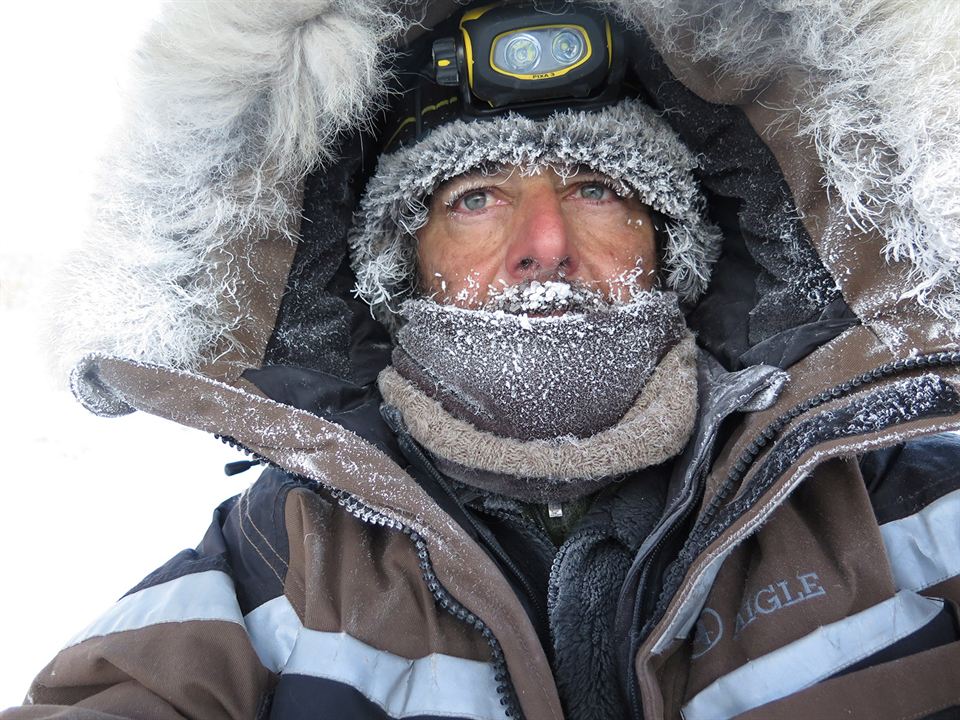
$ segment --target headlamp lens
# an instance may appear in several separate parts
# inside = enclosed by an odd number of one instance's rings
[[[564,29],[557,33],[554,37],[552,43],[552,53],[555,60],[562,65],[566,66],[572,64],[581,58],[584,52],[584,44],[580,35],[572,30]]]
[[[541,46],[539,41],[530,34],[522,33],[507,40],[504,50],[504,59],[510,71],[520,73],[529,71],[536,67],[541,57]]]
[[[578,65],[590,54],[588,42],[583,31],[576,26],[548,26],[518,29],[504,33],[496,38],[491,56],[491,65],[494,70],[508,74],[547,77]]]

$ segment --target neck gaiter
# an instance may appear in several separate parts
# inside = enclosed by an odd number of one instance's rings
[[[422,299],[406,301],[399,310],[406,322],[398,333],[393,357],[394,369],[430,397],[439,402],[447,412],[483,431],[524,441],[566,437],[587,438],[616,424],[634,404],[657,365],[688,332],[674,292],[651,291],[638,293],[630,302],[540,318],[497,311],[463,309]]]

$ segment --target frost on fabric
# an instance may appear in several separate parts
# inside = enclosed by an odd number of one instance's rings
[[[639,293],[629,302],[612,304],[578,298],[586,292],[564,283],[534,283],[495,298],[483,310],[464,309],[421,299],[406,301],[400,308],[406,323],[399,332],[394,364],[398,371],[444,405],[447,411],[497,435],[529,440],[571,436],[585,438],[618,422],[632,405],[658,363],[687,331],[674,293],[654,291]]]
[[[960,42],[960,6],[955,3],[912,3],[895,0],[781,2],[777,0],[731,3],[705,2],[701,0],[656,0],[633,7],[619,0],[604,2],[618,13],[656,32],[661,49],[716,63],[725,79],[740,78],[744,86],[762,84],[785,67],[803,67],[809,75],[802,106],[784,108],[788,114],[800,110],[799,135],[814,144],[825,174],[824,180],[858,231],[877,229],[887,240],[883,251],[888,260],[909,262],[910,279],[898,292],[931,309],[950,325],[950,333],[960,332],[960,219],[956,189],[960,180],[957,136],[960,132]],[[698,38],[695,47],[687,41],[690,32]]]
[[[895,427],[921,418],[952,414],[960,410],[960,396],[951,384],[935,374],[927,374],[909,378],[861,394],[839,406],[828,409],[814,417],[801,423],[782,440],[777,449],[765,463],[754,479],[753,498],[759,494],[806,451],[818,444],[832,440],[888,431]]]
[[[841,295],[836,281],[830,276],[806,238],[805,231],[790,202],[785,200],[773,213],[768,206],[751,209],[752,202],[748,199],[746,208],[740,211],[748,217],[751,228],[762,231],[757,237],[749,233],[744,236],[744,241],[752,259],[765,270],[757,276],[758,301],[750,314],[749,339],[752,344],[756,344],[786,329],[797,326],[812,317]]]
[[[389,9],[368,2],[332,7],[329,3],[264,0],[254,3],[167,3],[161,20],[145,35],[138,52],[123,123],[99,176],[95,210],[85,247],[63,267],[53,311],[51,342],[67,368],[89,351],[101,352],[179,368],[194,368],[237,342],[237,330],[250,328],[250,310],[242,279],[256,278],[254,240],[274,233],[292,239],[299,221],[298,188],[301,178],[318,163],[334,159],[336,139],[346,130],[366,125],[387,82],[382,67],[389,55],[383,46],[403,21]]]

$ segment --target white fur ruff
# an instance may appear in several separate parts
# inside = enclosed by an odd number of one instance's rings
[[[244,298],[238,291],[238,276],[258,269],[248,267],[248,254],[257,238],[278,233],[294,239],[300,223],[299,187],[306,172],[331,158],[335,140],[345,130],[366,123],[384,96],[384,44],[396,37],[401,23],[396,15],[368,2],[269,0],[230,2],[195,0],[167,3],[161,17],[142,40],[126,102],[125,121],[101,169],[92,222],[84,248],[65,265],[50,336],[67,368],[88,352],[101,352],[179,368],[194,368],[231,345],[235,331],[249,321]]]
[[[652,20],[667,49],[677,51],[684,46],[684,34],[691,30],[698,36],[692,59],[718,60],[723,71],[749,81],[795,67],[806,71],[810,79],[798,134],[814,141],[828,187],[839,195],[854,226],[877,230],[886,238],[885,252],[889,258],[911,263],[911,286],[899,289],[944,319],[954,335],[960,333],[960,3],[947,0],[752,0],[731,3],[712,0],[645,0],[636,4],[619,0],[600,0],[627,21]]]

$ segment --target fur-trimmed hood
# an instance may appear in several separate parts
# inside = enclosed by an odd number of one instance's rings
[[[223,437],[280,467],[328,487],[356,517],[406,529],[429,555],[438,585],[483,622],[502,647],[516,696],[530,718],[560,716],[547,660],[504,575],[424,484],[416,482],[391,443],[410,441],[398,426],[378,432],[380,398],[373,381],[390,358],[391,338],[355,296],[346,243],[365,181],[374,170],[382,107],[388,102],[395,48],[460,7],[450,2],[379,5],[375,0],[292,2],[286,0],[172,2],[143,42],[126,122],[106,165],[89,241],[67,268],[54,336],[80,402],[102,416],[144,410]],[[686,317],[704,354],[700,421],[680,463],[707,485],[696,527],[707,526],[671,567],[670,596],[681,596],[717,566],[707,549],[760,525],[818,461],[957,427],[953,386],[933,370],[958,363],[960,335],[959,64],[960,7],[899,0],[758,0],[736,3],[690,0],[599,0],[631,28],[627,43],[640,97],[662,117],[699,161],[695,174],[723,243],[708,287]],[[834,411],[848,436],[812,432]],[[667,642],[683,632],[675,615],[652,639]],[[901,399],[923,392],[931,399],[914,407]]]
[[[170,3],[141,45],[123,129],[107,158],[87,244],[69,263],[55,321],[56,350],[68,368],[92,352],[230,379],[245,365],[258,368],[297,326],[277,327],[293,303],[291,278],[306,270],[303,240],[313,235],[323,242],[320,264],[328,323],[312,339],[340,358],[318,366],[349,377],[361,307],[350,300],[343,241],[362,179],[371,172],[370,140],[389,89],[393,51],[408,37],[453,9],[440,3],[389,10],[374,2]],[[896,354],[953,345],[960,336],[960,262],[958,66],[960,10],[951,6],[896,1],[715,3],[692,0],[604,3],[637,32],[630,45],[646,79],[648,98],[704,162],[700,179],[716,203],[715,214],[728,236],[726,262],[751,267],[753,278],[738,322],[744,329],[735,351],[709,331],[701,338],[731,365],[746,364],[752,347],[811,320],[851,317],[847,310],[826,310],[841,301]],[[108,415],[109,393],[75,387],[89,405],[100,395]],[[710,291],[727,305],[734,300],[720,278]],[[716,315],[708,306],[690,317],[695,327]],[[312,218],[310,203],[326,209]],[[290,363],[297,352],[279,352]],[[732,189],[731,173],[742,176]]]

